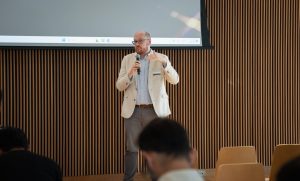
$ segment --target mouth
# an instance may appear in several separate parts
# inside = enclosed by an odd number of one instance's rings
[[[136,51],[141,51],[141,47],[136,47]]]

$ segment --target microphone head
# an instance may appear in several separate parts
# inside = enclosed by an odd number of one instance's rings
[[[136,54],[136,60],[140,60],[140,55],[138,54]]]

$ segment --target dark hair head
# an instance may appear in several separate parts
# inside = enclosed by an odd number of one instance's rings
[[[21,129],[17,128],[8,127],[6,128],[0,128],[0,149],[5,152],[7,152],[14,148],[24,148],[26,151],[28,148],[28,142],[25,134]]]
[[[300,180],[300,156],[290,161],[283,165],[283,166],[279,171],[277,175],[277,181],[294,180]]]
[[[187,157],[190,151],[190,148],[188,139],[187,134],[184,128],[180,124],[173,120],[166,118],[157,118],[147,125],[141,133],[138,140],[138,144],[141,150],[146,151],[152,151],[169,155],[175,157]]]

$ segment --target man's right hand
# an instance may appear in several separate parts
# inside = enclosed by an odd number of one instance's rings
[[[128,74],[128,77],[131,79],[133,75],[136,75],[137,73],[137,71],[140,67],[141,66],[139,61],[136,61],[135,64],[134,63],[130,70]]]

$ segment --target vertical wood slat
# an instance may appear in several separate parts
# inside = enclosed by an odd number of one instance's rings
[[[0,52],[0,91],[4,90],[3,89],[4,81],[3,83],[4,75],[3,77],[4,72],[4,68],[3,65],[4,67],[3,60],[3,53],[1,49]],[[3,116],[4,118],[3,113],[4,115],[3,111],[3,108],[2,104],[4,103],[1,102],[4,102],[0,100],[0,127],[1,126],[5,123],[3,123],[3,119],[1,119]]]
[[[206,2],[211,42],[216,47],[212,50],[184,49],[165,49],[155,48],[156,51],[167,54],[180,75],[180,82],[177,86],[167,85],[171,106],[172,116],[186,127],[192,144],[198,151],[200,168],[214,168],[218,149],[223,146],[246,145],[253,145],[257,148],[259,160],[266,165],[270,165],[272,152],[278,143],[300,143],[299,98],[299,61],[300,4],[297,0],[283,1],[260,0],[250,1],[240,1],[236,0],[222,1],[212,0]],[[124,155],[125,151],[124,124],[120,114],[123,94],[116,90],[115,83],[123,56],[133,51],[132,49],[28,49],[0,48],[0,89],[4,90],[5,99],[0,108],[0,126],[12,125],[24,129],[28,137],[33,151],[52,158],[58,162],[66,176],[122,173],[124,168]],[[139,159],[139,170],[145,169],[143,161]]]

